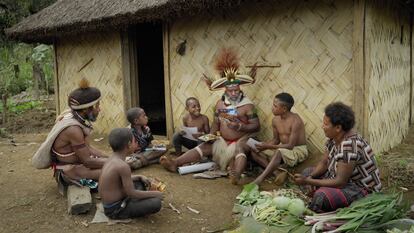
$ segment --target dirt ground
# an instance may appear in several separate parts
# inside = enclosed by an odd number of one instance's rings
[[[47,103],[42,111],[32,110],[16,119],[17,123],[9,123],[5,129],[10,133],[8,138],[0,138],[0,188],[1,192],[0,205],[0,232],[105,232],[219,232],[235,224],[231,214],[235,199],[242,187],[231,185],[227,179],[207,180],[193,179],[191,175],[182,176],[166,172],[159,164],[140,170],[135,173],[159,178],[167,184],[162,210],[155,215],[135,220],[128,224],[119,224],[109,226],[105,224],[90,224],[96,209],[84,215],[74,216],[67,214],[67,200],[59,194],[50,169],[40,170],[34,169],[30,164],[31,157],[44,139],[54,120],[53,103]],[[387,154],[414,154],[414,133],[413,131],[400,149],[396,148]],[[109,153],[109,148],[105,139],[99,142],[91,142],[97,147]],[[176,213],[169,207],[169,202],[182,212],[180,214]],[[275,185],[267,183],[263,189],[273,189]],[[188,210],[187,206],[201,212],[196,214]],[[310,163],[315,162],[316,158],[312,158]],[[412,198],[413,191],[409,194]],[[39,121],[43,123],[35,123]]]

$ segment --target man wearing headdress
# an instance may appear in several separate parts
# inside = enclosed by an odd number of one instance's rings
[[[240,89],[241,85],[254,83],[254,79],[256,72],[255,65],[250,72],[250,75],[241,75],[238,71],[239,65],[236,53],[231,49],[223,49],[217,60],[216,68],[219,72],[221,77],[214,81],[204,75],[204,79],[209,86],[210,90],[217,90],[224,89],[224,93],[215,106],[215,115],[210,134],[217,134],[221,136],[213,143],[203,143],[179,157],[175,159],[171,159],[165,156],[161,157],[160,162],[166,169],[172,172],[177,172],[177,167],[187,163],[199,161],[205,156],[212,156],[212,160],[218,164],[221,170],[229,170],[231,183],[235,184],[239,183],[241,173],[244,171],[247,159],[246,154],[249,149],[246,145],[246,140],[261,129],[255,106],[251,100]]]
[[[66,110],[58,117],[54,126],[45,141],[33,157],[32,162],[33,166],[40,169],[51,167],[54,169],[54,174],[58,182],[62,179],[67,182],[78,182],[83,179],[98,180],[103,165],[106,159],[103,153],[89,145],[87,139],[92,130],[92,122],[96,121],[98,115],[100,111],[99,107],[101,96],[100,90],[94,87],[90,87],[87,80],[82,79],[78,88],[73,91],[69,94],[68,103],[70,110]]]

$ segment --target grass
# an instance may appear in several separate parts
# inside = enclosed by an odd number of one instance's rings
[[[8,101],[8,112],[14,113],[16,114],[20,114],[26,111],[27,110],[38,108],[39,108],[42,106],[42,102],[40,101],[31,101],[17,104],[12,101]],[[4,112],[3,111],[3,105],[0,105],[0,113]]]

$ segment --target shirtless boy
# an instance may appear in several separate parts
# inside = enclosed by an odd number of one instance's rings
[[[131,171],[129,166],[125,161],[125,157],[134,152],[139,147],[130,129],[124,128],[117,128],[112,130],[109,136],[109,143],[113,151],[112,155],[105,164],[99,179],[99,194],[103,203],[105,215],[113,219],[122,219],[139,217],[158,212],[161,208],[161,201],[163,197],[162,193],[157,191],[145,191],[145,186],[149,187],[149,181],[146,177],[137,175],[131,177]]]
[[[305,129],[303,121],[299,115],[290,111],[294,103],[293,97],[287,93],[281,93],[276,95],[274,99],[272,110],[274,117],[272,121],[273,139],[263,143],[255,145],[258,151],[252,151],[252,158],[262,166],[265,167],[265,171],[255,179],[254,183],[259,184],[270,174],[276,170],[282,163],[292,167],[305,160],[308,155],[308,151],[306,145]],[[262,151],[266,154],[272,156],[269,163],[266,157],[263,157],[258,153]]]
[[[198,131],[195,134],[191,135],[195,140],[190,139],[185,135],[185,131],[181,131],[174,134],[173,139],[173,144],[175,148],[175,154],[178,156],[182,154],[182,146],[188,149],[194,149],[198,144],[197,138],[202,135],[206,134],[210,132],[209,120],[208,117],[200,113],[201,108],[198,100],[194,97],[189,97],[186,101],[186,109],[188,113],[183,117],[183,127],[196,127]]]

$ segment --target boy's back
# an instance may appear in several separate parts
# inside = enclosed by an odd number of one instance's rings
[[[125,158],[136,150],[138,145],[130,129],[124,128],[118,128],[112,130],[109,136],[109,143],[113,151],[113,154],[103,167],[101,175],[99,179],[99,193],[102,199],[105,215],[114,219],[121,219],[138,217],[158,212],[161,208],[162,193],[157,191],[146,191],[145,186],[149,186],[149,181],[146,177],[137,175],[132,177],[129,165],[125,162]]]
[[[127,172],[130,177],[131,175],[130,169],[127,163],[116,157],[112,156],[104,165],[102,171],[99,181],[99,187],[98,189],[103,203],[106,204],[114,203],[123,199],[127,196],[123,191],[122,181],[121,177],[120,172]]]

